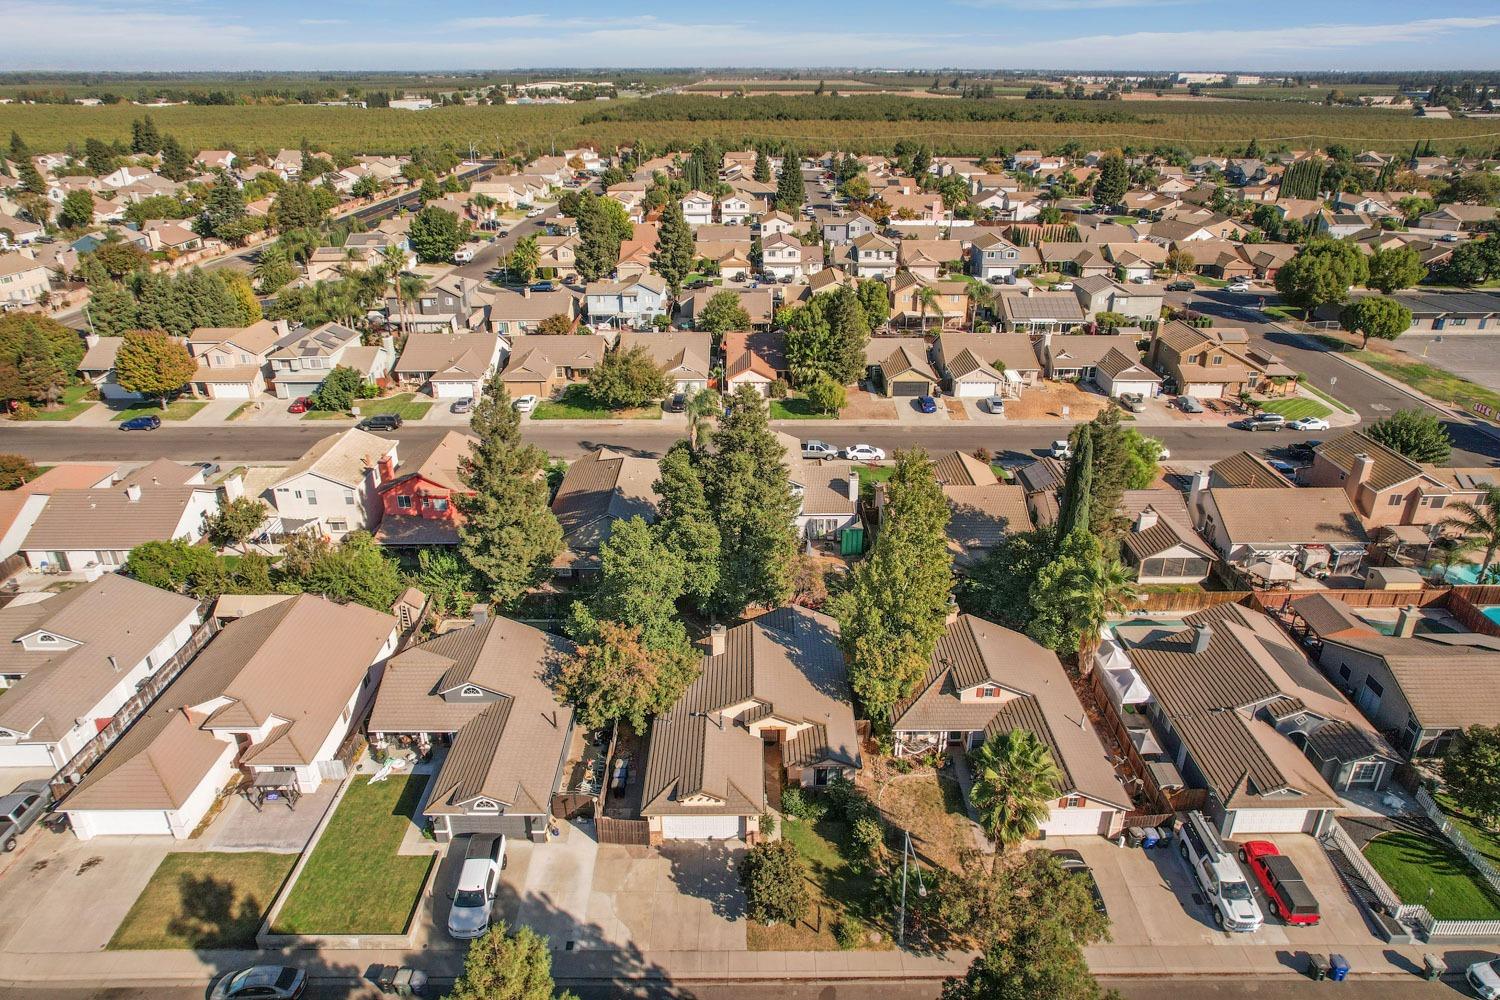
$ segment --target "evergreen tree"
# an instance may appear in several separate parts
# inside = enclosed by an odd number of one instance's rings
[[[870,325],[856,289],[844,286],[835,293],[830,326],[830,351],[824,372],[841,386],[856,382],[864,375],[866,367],[866,349],[870,334]]]
[[[544,577],[547,567],[562,548],[562,530],[549,505],[550,493],[545,474],[547,454],[520,440],[519,419],[498,371],[486,384],[470,423],[478,442],[468,456],[461,461],[460,474],[474,494],[457,497],[457,504],[465,519],[460,528],[459,553],[489,584],[494,598],[503,605],[515,602],[527,589]]]
[[[9,148],[9,158],[18,164],[30,159],[30,149],[17,131],[13,130],[10,137]]]
[[[798,216],[806,198],[804,181],[800,170],[800,156],[794,147],[789,145],[783,149],[783,162],[775,197],[775,205],[777,209],[794,217]]]
[[[763,145],[756,148],[756,156],[752,178],[759,183],[771,183],[773,176],[770,159]]]
[[[428,263],[439,262],[451,263],[456,252],[465,239],[467,226],[452,212],[433,206],[428,206],[421,209],[412,220],[409,229],[409,243],[419,261]]]
[[[1091,441],[1091,464],[1089,492],[1088,529],[1103,540],[1113,538],[1116,533],[1118,510],[1129,477],[1130,467],[1129,451],[1118,408],[1112,407],[1103,411],[1093,420],[1078,427],[1072,435],[1079,444],[1086,435]]]
[[[652,486],[660,498],[658,530],[664,544],[681,560],[684,567],[684,593],[698,609],[707,608],[718,588],[721,542],[718,525],[709,507],[705,488],[688,441],[679,441],[670,448],[660,464],[660,479]]]
[[[101,176],[112,172],[119,166],[119,159],[114,148],[98,138],[88,138],[85,143],[85,161],[90,172],[96,176]]]
[[[91,287],[90,299],[85,307],[86,318],[89,328],[100,337],[121,337],[125,331],[138,328],[136,302],[130,292],[117,281],[106,281]]]
[[[64,387],[71,381],[69,373],[64,370],[46,338],[41,332],[34,330],[26,336],[15,363],[19,395],[26,400],[52,405],[59,397]]]
[[[1069,463],[1057,524],[1059,539],[1065,538],[1079,528],[1087,529],[1090,518],[1090,502],[1092,490],[1093,460],[1093,437],[1086,433],[1080,435],[1072,458]]]
[[[1093,190],[1093,199],[1096,204],[1108,207],[1116,206],[1121,203],[1128,189],[1129,177],[1128,169],[1123,156],[1117,153],[1111,153],[1101,160],[1099,174]]]
[[[674,300],[680,296],[683,283],[692,269],[695,246],[693,234],[685,219],[679,201],[673,200],[668,202],[662,214],[656,247],[651,257],[653,268],[668,284]]]
[[[201,235],[225,238],[226,231],[246,218],[247,212],[243,193],[231,183],[226,181],[214,185],[204,199],[198,229]]]
[[[179,182],[187,179],[192,174],[192,158],[174,136],[168,135],[162,140],[161,151],[162,159],[159,172],[168,179]]]
[[[58,222],[64,229],[81,229],[90,226],[94,219],[94,195],[86,190],[74,190],[66,194],[59,211]]]
[[[30,157],[26,157],[18,161],[18,180],[23,191],[33,195],[45,195],[47,188],[46,182]],[[40,224],[44,223],[47,219],[33,219]]]
[[[150,116],[146,115],[143,119],[134,121],[132,125],[132,153],[154,154],[162,149],[162,140],[154,122]]]
[[[897,453],[895,471],[885,487],[887,501],[881,513],[880,529],[870,554],[850,572],[848,588],[833,600],[832,611],[840,623],[840,641],[849,659],[851,685],[871,719],[882,719],[895,704],[912,693],[927,670],[929,659],[944,629],[952,581],[952,559],[946,534],[950,510],[927,454],[919,449]]]

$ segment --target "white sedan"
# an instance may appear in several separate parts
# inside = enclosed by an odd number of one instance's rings
[[[538,402],[538,396],[528,394],[519,397],[514,401],[513,405],[516,411],[523,414],[531,412],[536,406]]]
[[[1227,291],[1237,293],[1247,293],[1252,290],[1250,284],[1244,281],[1236,281],[1227,286]]]
[[[843,458],[858,461],[883,461],[886,456],[885,452],[881,449],[868,444],[857,444],[844,449]]]
[[[1289,422],[1287,426],[1292,430],[1301,431],[1326,431],[1330,429],[1329,421],[1320,417],[1307,416]]]

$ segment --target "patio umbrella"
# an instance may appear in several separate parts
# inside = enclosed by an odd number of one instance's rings
[[[1249,565],[1246,570],[1249,574],[1271,582],[1293,580],[1296,576],[1296,571],[1291,565],[1279,560],[1262,560]]]

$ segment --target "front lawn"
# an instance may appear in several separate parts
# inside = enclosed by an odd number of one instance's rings
[[[1500,920],[1500,900],[1463,856],[1445,842],[1405,831],[1383,833],[1365,845],[1364,855],[1403,902],[1423,904],[1436,919]]]
[[[279,934],[400,934],[405,932],[430,868],[432,855],[398,856],[396,852],[413,817],[428,775],[392,777],[374,785],[362,777],[352,781],[279,914],[274,931]]]
[[[32,419],[44,421],[71,421],[95,404],[96,400],[88,398],[93,388],[90,384],[79,384],[65,387],[58,407],[50,409],[40,406],[34,408]]]
[[[1470,844],[1498,868],[1500,868],[1500,834],[1484,826],[1481,821],[1462,810],[1448,795],[1439,793],[1434,798],[1447,817],[1464,835]]]
[[[435,403],[429,400],[418,400],[415,393],[402,393],[383,398],[360,400],[357,404],[361,417],[385,414],[397,414],[404,420],[421,420]]]
[[[297,855],[255,852],[182,852],[167,854],[113,936],[107,948],[118,950],[202,949],[254,949],[255,934],[274,897],[296,862]]]
[[[1352,408],[1335,397],[1313,385],[1306,376],[1302,375],[1299,380],[1301,388],[1315,395],[1325,403],[1343,412],[1351,414],[1355,412]]]
[[[1289,421],[1309,417],[1321,418],[1330,415],[1332,410],[1319,401],[1298,397],[1270,400],[1260,403],[1260,409],[1266,412],[1280,414]]]
[[[185,421],[209,404],[203,400],[179,399],[172,401],[164,410],[157,403],[148,403],[136,406],[117,412],[111,419],[117,423],[140,416],[156,416],[165,421]]]
[[[813,409],[806,398],[798,396],[789,396],[783,399],[771,399],[769,410],[769,418],[773,420],[832,420],[838,417],[838,412],[825,413]]]
[[[662,419],[662,407],[654,404],[632,409],[611,410],[594,400],[585,385],[575,385],[569,387],[558,399],[540,401],[530,415],[532,420],[591,419]]]
[[[889,905],[879,893],[871,875],[866,869],[853,867],[843,854],[840,846],[848,837],[847,825],[840,820],[827,818],[812,822],[785,817],[782,821],[782,836],[796,847],[807,866],[809,904],[804,918],[796,923],[767,926],[749,920],[747,927],[747,946],[750,951],[827,951],[841,948],[833,931],[841,918],[854,917],[865,927],[882,933],[879,943],[862,942],[861,947],[889,949],[893,944],[889,931],[893,916]]]

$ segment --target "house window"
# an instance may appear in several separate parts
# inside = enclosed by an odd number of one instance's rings
[[[1081,808],[1084,804],[1084,800],[1082,796],[1074,795],[1070,795],[1062,798],[1059,803],[1059,808],[1067,809],[1070,808]]]
[[[448,499],[444,498],[434,498],[432,501],[432,507],[435,511],[444,512],[448,509],[449,503]]]
[[[312,490],[308,490],[306,493],[306,500],[309,505],[317,505],[317,500],[316,491]]]
[[[397,507],[400,509],[411,509],[411,497],[407,495],[398,495],[396,499],[397,501]]]
[[[475,685],[467,685],[460,689],[459,693],[461,697],[479,697],[483,695],[482,689]]]
[[[1341,665],[1338,670],[1340,678],[1345,681],[1349,681],[1352,676],[1352,672],[1347,665]]]
[[[485,799],[477,799],[472,806],[472,811],[476,813],[484,813],[495,814],[499,812],[499,808],[497,803],[491,800]]]
[[[329,532],[340,533],[348,531],[348,522],[343,520],[331,520],[327,522],[328,524]]]
[[[1372,785],[1377,783],[1383,771],[1383,765],[1376,761],[1362,761],[1353,763],[1349,778],[1349,784],[1367,784]]]
[[[814,771],[814,784],[819,787],[826,786],[830,783],[833,773],[833,769],[829,768],[816,768]]]
[[[344,500],[346,505],[353,505],[355,502],[355,493],[351,490],[346,490],[344,494]]]
[[[1212,364],[1216,366],[1222,365],[1223,361],[1223,355],[1214,355],[1212,359]]]
[[[1446,502],[1447,497],[1439,495],[1430,498],[1430,507],[1434,509],[1443,508]]]
[[[49,634],[42,633],[38,637],[38,643],[55,643],[58,641],[56,637]]]
[[[1388,506],[1399,506],[1403,503],[1405,499],[1404,495],[1398,494],[1393,494],[1388,501]]]

